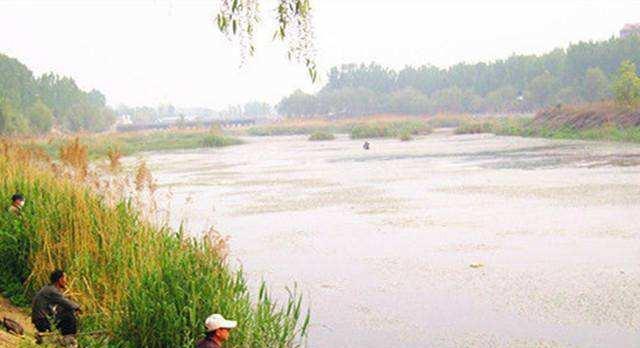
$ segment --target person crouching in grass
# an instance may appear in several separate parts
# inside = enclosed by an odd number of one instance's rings
[[[38,332],[36,336],[38,342],[42,341],[43,333],[52,331],[50,319],[52,319],[63,337],[62,343],[66,347],[77,347],[76,335],[77,333],[77,325],[76,312],[80,311],[80,306],[76,303],[68,299],[63,295],[63,291],[66,289],[67,281],[64,271],[58,269],[51,273],[50,278],[50,284],[45,286],[37,292],[33,300],[32,307],[32,321]]]
[[[237,321],[226,320],[221,314],[214,314],[205,319],[206,337],[200,340],[196,344],[196,348],[221,348],[223,343],[228,340],[231,329],[235,328],[237,325]]]
[[[23,206],[24,206],[25,200],[24,196],[21,194],[17,193],[12,196],[12,203],[8,210],[12,213],[19,216]]]

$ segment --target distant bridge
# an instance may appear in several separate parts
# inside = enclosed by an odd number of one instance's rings
[[[116,126],[116,131],[121,132],[125,132],[149,130],[155,130],[175,128],[177,127],[184,128],[195,128],[210,127],[215,124],[218,124],[224,128],[247,126],[255,125],[256,121],[255,119],[226,119],[224,120],[192,121],[188,121],[180,123],[151,123],[141,124],[119,125]]]

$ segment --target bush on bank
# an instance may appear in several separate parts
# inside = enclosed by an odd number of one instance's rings
[[[83,305],[81,332],[104,330],[105,334],[100,336],[81,336],[83,347],[193,347],[194,343],[203,333],[203,321],[210,313],[219,312],[240,322],[228,343],[228,347],[294,347],[305,338],[308,322],[308,313],[301,313],[301,299],[294,295],[280,307],[271,301],[263,285],[258,296],[252,298],[242,273],[229,270],[216,238],[198,240],[187,238],[182,230],[176,232],[165,226],[155,226],[147,221],[131,199],[110,201],[104,184],[95,184],[96,177],[78,172],[49,159],[41,152],[5,141],[0,150],[0,194],[7,202],[14,192],[24,193],[27,202],[20,216],[15,216],[4,209],[0,214],[0,257],[4,265],[0,269],[0,290],[15,303],[26,306],[36,290],[47,282],[48,274],[55,268],[64,268],[70,276],[70,296]]]
[[[313,133],[312,133],[309,138],[308,140],[311,141],[328,141],[333,140],[336,138],[333,134],[325,132],[317,131]]]

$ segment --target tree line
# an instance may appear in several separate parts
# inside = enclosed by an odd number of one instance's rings
[[[326,83],[320,91],[314,94],[308,94],[298,90],[281,100],[278,106],[279,113],[286,116],[354,116],[378,113],[418,114],[461,113],[529,112],[552,105],[599,101],[612,98],[614,80],[618,77],[619,68],[625,60],[636,65],[640,63],[640,35],[626,38],[614,38],[604,41],[592,41],[573,44],[565,49],[559,48],[542,55],[514,55],[508,58],[486,63],[471,64],[461,63],[448,68],[440,68],[430,65],[416,67],[408,66],[398,71],[376,64],[348,64],[333,68],[329,71]]]
[[[115,122],[115,113],[106,104],[105,96],[95,89],[88,92],[81,90],[72,78],[58,75],[54,73],[47,73],[37,77],[23,64],[17,60],[0,53],[0,134],[19,134],[34,133],[43,134],[49,132],[53,127],[65,131],[101,131],[106,129]]]

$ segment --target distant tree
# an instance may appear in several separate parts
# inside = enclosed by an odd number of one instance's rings
[[[497,89],[488,93],[485,98],[485,110],[490,112],[509,111],[516,111],[518,108],[518,91],[513,87],[509,86],[505,86]]]
[[[177,117],[179,116],[177,111],[175,107],[171,104],[162,104],[157,107],[157,109],[158,117],[162,118],[169,117]]]
[[[0,133],[4,135],[11,135],[27,133],[29,130],[27,119],[20,115],[10,102],[4,100],[0,100]]]
[[[409,87],[393,93],[390,102],[390,111],[400,114],[412,114],[417,115],[430,113],[432,108],[431,102],[428,96],[413,88]]]
[[[291,117],[302,116],[310,116],[316,114],[316,106],[317,98],[300,90],[296,90],[289,96],[284,98],[277,106],[278,112],[282,115]]]
[[[41,100],[37,100],[34,104],[29,107],[25,113],[26,118],[27,117],[31,130],[36,133],[41,134],[47,133],[51,130],[53,123],[54,118],[52,112]]]
[[[431,95],[431,101],[434,106],[434,112],[443,113],[454,113],[475,112],[474,108],[480,108],[481,104],[481,101],[478,96],[467,90],[464,90],[458,87],[452,87],[446,89],[440,90]]]
[[[0,98],[12,104],[12,107],[19,111],[23,110],[33,103],[36,99],[37,91],[34,79],[33,74],[25,65],[14,59],[0,53]]]
[[[570,45],[567,49],[556,49],[541,55],[517,55],[487,63],[466,64],[460,63],[446,69],[425,65],[417,67],[409,66],[397,71],[375,64],[346,64],[330,69],[326,85],[312,98],[307,98],[307,107],[314,109],[313,114],[353,116],[365,113],[385,112],[412,113],[425,109],[424,105],[416,109],[414,90],[428,97],[428,113],[443,112],[487,112],[532,111],[559,103],[574,103],[611,97],[607,84],[607,76],[612,75],[625,58],[640,64],[640,36],[625,39],[613,38],[609,40],[596,42],[582,42]]]
[[[587,101],[592,102],[601,100],[607,97],[609,85],[609,81],[602,69],[595,67],[597,68],[589,68],[586,73],[584,80],[582,91],[582,97]]]
[[[568,87],[561,88],[557,93],[554,100],[558,103],[567,104],[576,104],[580,102],[581,98],[578,92],[575,88],[571,86],[566,86]]]
[[[534,107],[542,107],[546,105],[552,104],[557,101],[558,81],[549,71],[546,71],[533,79],[528,85],[527,89],[530,95]]]
[[[220,115],[224,118],[238,118],[243,116],[243,107],[240,105],[231,105],[220,111]]]
[[[258,117],[271,115],[272,111],[272,108],[270,104],[263,102],[259,102],[255,101],[247,103],[243,106],[243,116],[250,117]]]
[[[619,71],[618,75],[614,82],[612,87],[616,102],[621,106],[627,108],[635,108],[640,106],[640,79],[637,74],[635,64],[628,60],[622,62]]]

